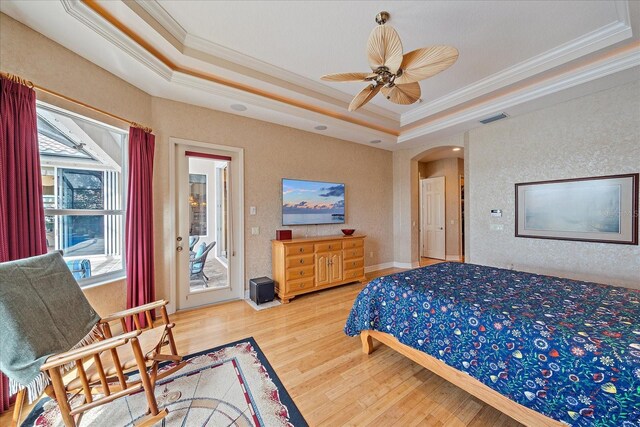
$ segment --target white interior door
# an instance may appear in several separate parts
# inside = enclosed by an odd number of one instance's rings
[[[233,183],[234,153],[175,144],[176,176],[176,234],[175,238],[176,252],[176,293],[178,310],[226,301],[243,297],[243,274],[236,261],[242,254],[242,250],[234,251],[234,242],[235,231],[232,222],[234,201]],[[230,252],[224,259],[220,257],[217,247],[223,244]],[[225,203],[219,205],[221,191],[224,195]],[[220,169],[224,169],[227,173],[221,174]],[[226,178],[221,182],[220,176]],[[221,205],[225,211],[221,212]]]
[[[442,259],[446,258],[446,250],[445,190],[445,177],[436,177],[421,180],[420,195],[421,193],[421,256],[431,258]]]

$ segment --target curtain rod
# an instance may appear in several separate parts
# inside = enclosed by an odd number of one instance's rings
[[[16,83],[20,83],[29,87],[76,104],[98,113],[128,124],[133,127],[141,129],[145,132],[151,133],[152,129],[144,126],[135,122],[121,117],[85,103],[54,91],[35,84],[30,81],[13,74],[0,71],[0,75],[1,77]]]

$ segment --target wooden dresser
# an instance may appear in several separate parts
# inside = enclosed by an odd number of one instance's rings
[[[272,240],[272,259],[273,273],[277,294],[284,304],[295,296],[351,282],[365,281],[364,266],[364,235],[352,236],[326,236],[285,240]]]

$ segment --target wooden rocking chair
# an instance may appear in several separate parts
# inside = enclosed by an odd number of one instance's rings
[[[167,415],[168,409],[159,410],[154,393],[156,381],[173,373],[185,365],[177,351],[172,331],[174,324],[170,322],[166,309],[167,301],[161,300],[155,302],[113,314],[100,320],[99,329],[102,336],[100,340],[82,347],[49,357],[40,369],[50,377],[51,383],[44,392],[58,402],[62,418],[67,427],[75,427],[83,412],[125,396],[144,390],[148,406],[148,414],[136,425],[141,426],[153,425]],[[12,422],[13,426],[19,425],[27,389],[22,389],[17,395]],[[84,396],[84,402],[72,408],[70,402],[82,392]],[[135,330],[127,331],[126,320],[130,316],[134,320]],[[64,368],[70,364],[75,364],[74,375],[64,374]],[[148,326],[144,329],[140,327],[139,317],[142,313],[146,319]],[[160,321],[153,322],[152,314],[156,309],[160,310]],[[130,380],[127,374],[138,370],[139,379]],[[163,362],[173,363],[159,372],[159,364]]]

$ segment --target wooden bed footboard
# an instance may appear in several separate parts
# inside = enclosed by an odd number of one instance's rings
[[[360,335],[362,343],[363,353],[370,354],[373,350],[373,338],[384,344],[455,385],[519,422],[529,426],[540,426],[559,427],[565,425],[540,413],[519,404],[494,390],[467,374],[454,368],[427,354],[401,343],[393,335],[373,330],[363,330]]]

